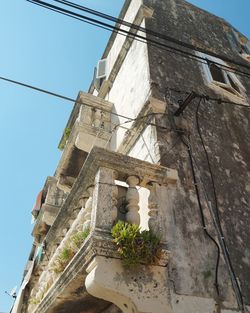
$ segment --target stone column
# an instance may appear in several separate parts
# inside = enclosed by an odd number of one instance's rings
[[[162,243],[166,243],[168,234],[167,233],[168,228],[166,222],[167,215],[166,210],[169,209],[169,197],[171,197],[169,190],[166,186],[162,186],[155,182],[149,182],[146,187],[150,190],[149,198],[148,196],[149,220],[148,225],[151,230],[160,238]]]
[[[140,223],[139,207],[138,202],[139,204],[139,193],[136,187],[139,183],[139,181],[138,177],[134,176],[129,176],[126,181],[126,182],[129,186],[126,197],[127,205],[127,207],[126,205],[128,211],[126,214],[126,218],[127,222],[132,223],[130,224],[135,224],[139,225]]]
[[[95,185],[93,197],[93,207],[91,223],[91,228],[96,229],[100,229],[110,231],[117,217],[117,210],[116,206],[117,202],[117,195],[118,191],[114,181],[116,174],[114,170],[102,167],[100,167],[96,175],[95,181]]]
[[[91,221],[91,217],[93,201],[93,196],[94,186],[89,186],[91,187],[88,187],[87,191],[89,195],[89,197],[85,204],[84,217],[83,216],[84,222],[82,228],[84,230],[89,229],[90,227]]]
[[[160,186],[155,182],[151,182],[147,184],[147,188],[149,189],[150,193],[149,197],[148,198],[149,218],[148,225],[150,230],[151,230],[156,234],[160,234],[162,230],[161,223],[159,216],[159,190]]]
[[[86,195],[85,197],[81,198],[81,207],[82,207],[79,213],[78,214],[76,221],[76,225],[72,225],[73,231],[73,232],[80,231],[84,228],[83,227],[85,221],[86,209],[86,205],[88,198]]]
[[[93,112],[94,112],[93,115],[93,126],[97,128],[101,127],[101,123],[102,115],[101,111],[98,109],[94,109]]]

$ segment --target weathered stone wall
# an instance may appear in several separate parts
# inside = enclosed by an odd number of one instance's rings
[[[168,245],[172,255],[170,269],[170,278],[176,293],[197,296],[211,297],[215,296],[214,281],[216,258],[216,247],[204,234],[197,202],[187,150],[174,130],[173,113],[178,108],[178,100],[186,99],[185,91],[189,92],[193,90],[199,93],[204,93],[216,98],[224,97],[219,91],[216,92],[207,85],[203,77],[201,64],[196,61],[149,46],[148,47],[151,80],[154,86],[153,96],[167,101],[167,117],[163,117],[157,121],[173,130],[158,129],[158,140],[160,144],[162,165],[178,169],[180,183],[176,191],[171,191],[169,197],[164,200],[170,205],[167,211],[166,224],[168,231]],[[213,173],[221,222],[228,248],[236,275],[239,279],[246,305],[250,303],[250,251],[249,246],[250,230],[249,226],[250,204],[250,140],[248,135],[250,120],[250,113],[249,109],[212,101],[201,102],[199,113],[201,129]],[[220,19],[181,0],[160,1],[156,0],[144,0],[144,4],[154,9],[154,18],[146,20],[146,27],[186,42],[194,44],[243,63],[243,59],[231,45],[227,35],[230,29],[227,23]],[[215,203],[209,170],[205,155],[198,134],[196,122],[196,110],[199,100],[195,99],[180,117],[175,119],[176,124],[189,134],[195,160],[195,171],[202,178],[208,199],[214,209]],[[232,307],[235,299],[231,286],[230,279],[222,256],[219,271],[219,285],[222,299],[229,302]],[[215,236],[215,231],[205,199],[204,193],[201,189],[201,197],[208,229],[212,236]],[[237,76],[246,90],[245,103],[250,95],[250,80],[242,76]],[[180,93],[173,91],[166,88],[180,89]]]

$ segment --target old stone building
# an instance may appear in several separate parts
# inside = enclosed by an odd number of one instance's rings
[[[246,38],[225,21],[182,0],[126,0],[119,19],[129,22],[123,26],[118,21],[117,26],[126,31],[121,34],[113,33],[107,45],[88,93],[80,92],[59,145],[63,152],[54,176],[47,179],[35,212],[36,220],[33,232],[34,241],[23,283],[16,302],[13,311],[25,313],[101,312],[106,313],[175,313],[250,312],[250,230],[249,226],[250,210],[250,140],[248,134],[250,119],[250,79],[250,44]],[[125,268],[110,233],[112,227],[118,219],[141,225],[142,229],[150,229],[161,238],[161,253],[151,264]],[[73,255],[67,248],[75,234],[88,229],[85,240],[76,246]],[[64,257],[64,264],[57,261]]]

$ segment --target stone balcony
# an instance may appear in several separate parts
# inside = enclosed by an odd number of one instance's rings
[[[142,217],[139,213],[140,196],[146,194],[140,191],[147,190],[149,194],[147,204],[149,212],[148,227],[161,235],[162,238],[166,238],[166,230],[164,224],[164,212],[167,208],[162,199],[177,184],[177,175],[176,171],[96,147],[94,147],[85,162],[77,178],[56,219],[45,239],[45,253],[43,261],[35,269],[30,283],[30,287],[28,312],[40,313],[59,312],[67,312],[71,310],[75,312],[103,312],[113,303],[123,312],[134,312],[163,313],[168,305],[167,290],[167,273],[166,268],[168,261],[169,253],[164,242],[162,242],[162,253],[157,262],[149,266],[141,264],[138,269],[129,271],[123,267],[110,233],[112,227],[119,217],[131,223],[139,224]],[[80,247],[76,249],[74,255],[64,269],[58,273],[53,270],[58,257],[65,247],[70,244],[72,236],[83,230],[90,230],[89,234]],[[125,194],[126,201],[126,209],[123,213],[119,212],[119,198]]]
[[[83,164],[88,154],[93,146],[106,147],[111,136],[111,113],[113,106],[111,103],[93,95],[80,92],[78,96],[74,107],[58,147],[64,150],[56,172],[56,176],[58,179],[58,186],[68,193],[78,175]]]
[[[62,204],[65,198],[65,193],[57,187],[57,180],[53,177],[48,177],[43,188],[42,192],[42,196],[41,207],[38,213],[32,233],[32,234],[35,239],[36,243],[38,243],[42,241],[46,235],[49,229],[54,222]]]

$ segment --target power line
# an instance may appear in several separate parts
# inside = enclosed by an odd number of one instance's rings
[[[193,161],[195,159],[193,155],[190,141],[184,139],[185,132],[175,126],[175,122],[173,118],[173,121],[175,130],[180,137],[183,143],[187,148],[189,157],[193,180],[200,212],[202,225],[205,233],[209,238],[213,241],[217,248],[217,257],[215,273],[215,285],[218,296],[219,296],[218,276],[220,256],[220,250],[222,250],[229,273],[232,284],[236,297],[239,308],[242,312],[245,312],[243,296],[232,263],[223,232],[220,220],[216,189],[215,184],[214,177],[208,154],[204,140],[202,134],[199,119],[199,112],[200,106],[202,101],[206,101],[205,97],[200,97],[196,110],[195,114],[196,122],[196,126],[199,137],[201,141],[202,147],[205,154],[209,172],[212,185],[212,188],[215,206],[215,214],[210,204],[204,187],[205,198],[207,202],[208,208],[211,214],[218,237],[219,245],[213,237],[208,233],[205,221],[205,218],[201,201],[196,174]],[[197,163],[196,166],[198,168]]]
[[[147,38],[143,36],[143,39],[135,38],[135,34],[133,33],[129,34],[125,33],[121,33],[119,30],[115,29],[114,30],[112,25],[109,25],[110,28],[103,26],[100,25],[96,23],[85,20],[79,17],[73,16],[73,12],[69,13],[66,13],[59,10],[62,8],[57,7],[57,9],[48,7],[48,4],[41,4],[34,1],[36,0],[26,0],[26,1],[36,5],[47,9],[53,11],[62,15],[67,16],[80,21],[84,23],[89,24],[108,31],[113,32],[125,37],[132,38],[139,42],[143,43],[147,43]],[[197,62],[203,64],[207,64],[207,62],[202,62],[204,61],[200,60],[198,56],[191,57],[191,56],[188,57],[184,55],[185,53],[184,51],[178,52],[175,49],[175,55],[179,55],[185,58],[196,61]],[[161,47],[161,49],[170,53],[173,53],[172,48],[172,47],[167,48]],[[153,43],[151,41],[149,45],[154,47],[159,48],[159,42]],[[228,71],[234,73],[234,72],[230,67],[230,71],[228,68]],[[218,65],[222,66],[221,64]]]
[[[205,234],[214,244],[215,245],[217,250],[217,254],[215,272],[215,277],[214,284],[218,297],[220,294],[218,281],[218,277],[220,258],[220,248],[217,242],[216,241],[208,231],[207,226],[205,221],[205,217],[199,191],[196,175],[193,162],[193,156],[191,146],[189,143],[187,143],[183,137],[183,132],[178,132],[179,135],[182,142],[187,148],[190,163],[193,181],[194,186],[196,194],[198,205],[200,213],[202,227]]]
[[[207,228],[204,211],[203,208],[200,195],[196,174],[194,167],[194,158],[190,141],[185,139],[186,135],[184,130],[178,128],[175,123],[174,116],[172,116],[173,127],[178,137],[185,146],[186,146],[189,158],[193,182],[196,194],[199,209],[201,221],[201,223],[205,236],[207,236],[213,243],[216,247],[217,251],[216,265],[215,270],[214,284],[218,298],[220,295],[220,293],[218,279],[219,268],[220,258],[221,251],[218,243],[217,242],[210,233]],[[203,101],[200,97],[199,102]],[[165,96],[165,102],[166,100],[166,94]]]
[[[199,120],[199,111],[202,99],[200,99],[197,106],[195,116],[196,122],[196,126],[197,130],[202,146],[204,152],[206,157],[206,160],[211,181],[215,207],[216,219],[215,223],[216,222],[219,240],[221,244],[222,249],[225,259],[227,265],[229,269],[230,277],[232,282],[233,288],[235,292],[237,301],[240,309],[244,312],[244,304],[243,297],[241,291],[232,263],[231,259],[230,254],[229,254],[222,227],[221,226],[217,196],[217,193],[215,185],[214,176],[211,165],[209,157],[205,143],[203,138]],[[205,100],[204,98],[204,102],[205,104]]]
[[[243,108],[248,109],[250,108],[250,105],[248,105],[231,101],[225,100],[220,99],[222,98],[217,98],[211,97],[205,94],[201,94],[196,92],[197,91],[193,91],[193,92],[196,96],[196,97],[200,98],[204,98],[206,101],[210,101],[215,102],[218,104],[229,104]],[[185,90],[181,90],[174,88],[166,87],[168,88],[165,88],[164,92],[169,91],[167,90],[173,91],[179,94],[188,95],[190,95],[190,91]]]
[[[102,22],[99,20],[91,18],[81,14],[70,11],[65,9],[48,3],[40,0],[25,0],[31,3],[42,6],[45,8],[70,17],[77,17],[77,19],[85,22],[87,21],[98,27],[100,26],[109,28],[105,30],[115,30],[115,32],[122,33],[128,35],[132,35],[137,41],[139,37],[139,39],[144,41],[144,43],[149,43],[160,48],[166,48],[171,50],[170,53],[174,53],[178,52],[186,56],[194,58],[196,60],[205,61],[205,64],[207,64],[207,58],[188,52],[172,46],[167,45],[163,43],[140,35],[134,32],[128,31],[124,29]],[[221,68],[223,68],[230,72],[236,73],[239,75],[244,76],[250,78],[250,73],[244,72],[238,69],[233,69],[229,66],[213,61],[208,62],[215,64]],[[135,24],[136,30],[138,28]]]
[[[101,28],[103,28],[103,26],[108,27],[114,30],[120,34],[121,34],[121,32],[125,34],[129,34],[136,38],[136,40],[139,38],[144,40],[144,43],[149,42],[155,46],[160,47],[158,46],[163,47],[174,50],[172,51],[167,51],[173,53],[173,51],[180,53],[186,55],[190,56],[196,60],[202,60],[206,62],[205,64],[207,64],[207,59],[201,56],[196,55],[179,49],[172,46],[169,46],[158,41],[153,40],[125,30],[120,28],[100,21],[68,10],[62,8],[48,3],[40,0],[26,0],[31,3],[42,6],[48,9],[64,15],[72,17],[74,16],[79,17],[76,19],[80,20],[83,19],[82,22],[90,21],[94,23],[98,24],[102,26]],[[250,73],[248,73],[238,70],[232,70],[232,68],[226,65],[221,64],[214,61],[210,61],[210,63],[213,63],[217,65],[222,68],[226,68],[228,72],[238,73],[239,75],[246,76],[249,78]],[[137,29],[138,28],[135,24],[135,28]]]
[[[250,66],[240,62],[238,62],[227,57],[223,55],[218,54],[208,50],[200,48],[197,46],[179,40],[172,37],[146,28],[123,20],[104,13],[96,10],[94,10],[84,6],[76,4],[70,1],[64,0],[52,0],[55,2],[63,4],[70,7],[78,9],[82,11],[114,22],[118,24],[124,25],[131,28],[145,33],[153,36],[173,43],[186,48],[204,53],[213,56],[230,63],[243,67],[250,70]]]
[[[69,97],[53,92],[31,85],[21,82],[0,76],[0,80],[1,80],[17,85],[34,90],[39,92],[59,98],[76,104],[84,105],[88,107],[96,109],[96,107],[92,105],[81,102]],[[164,114],[162,113],[150,113],[144,116],[136,117],[138,118],[133,118],[120,114],[114,112],[110,112],[110,111],[102,107],[102,111],[110,114],[127,120],[126,122],[120,124],[124,124],[128,123],[133,122],[161,114]],[[143,122],[147,125],[153,126],[164,129],[169,130],[169,128],[155,124],[156,123],[147,122]]]
[[[84,21],[87,24],[99,27],[100,28],[105,30],[112,31],[112,29],[107,28],[109,27],[101,26],[93,22],[88,21]],[[38,6],[48,9],[48,7],[44,4],[36,3],[32,0],[26,0],[26,1],[37,5]],[[67,16],[72,18],[83,22],[83,20],[81,18],[74,16],[73,16],[69,13],[64,13],[63,15]],[[54,8],[49,9],[57,13],[61,13],[58,9]]]

